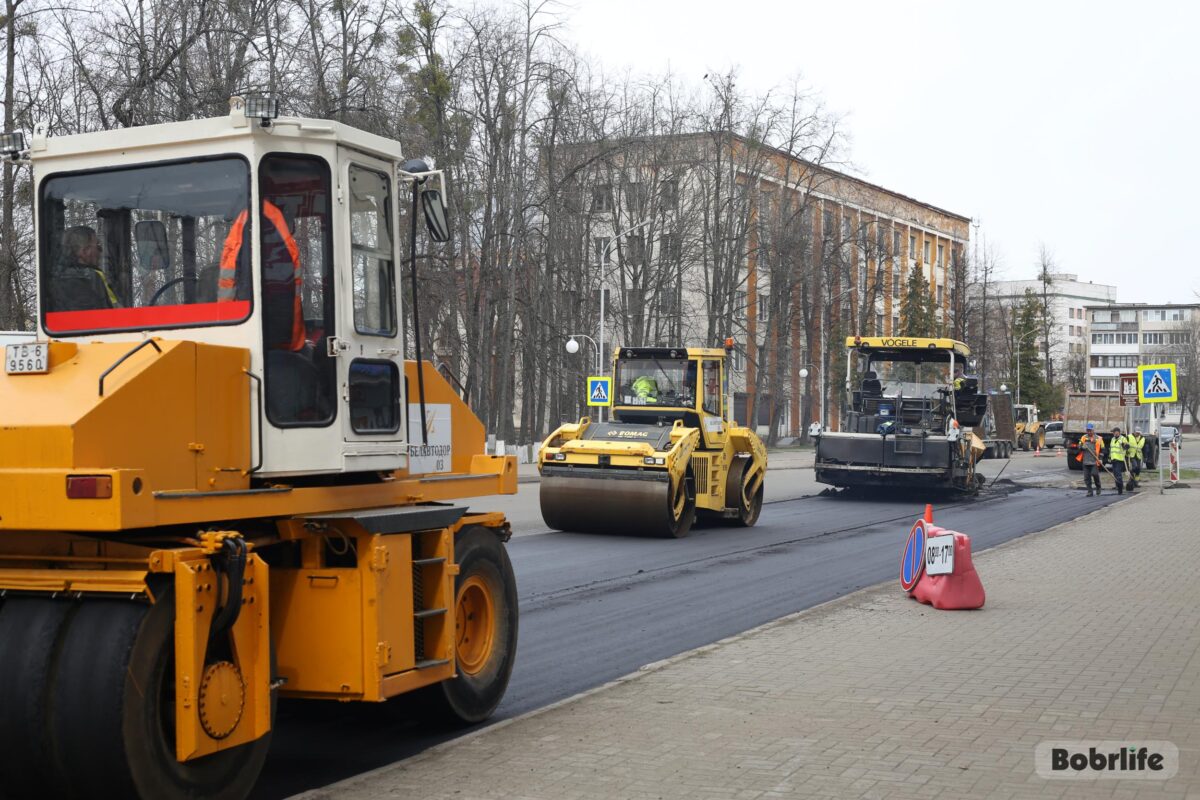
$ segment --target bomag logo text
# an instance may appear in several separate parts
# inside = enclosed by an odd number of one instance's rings
[[[620,438],[649,438],[649,433],[642,431],[615,431],[615,435]]]

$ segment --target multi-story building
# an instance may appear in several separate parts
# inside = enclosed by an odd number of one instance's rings
[[[960,275],[969,238],[970,218],[738,136],[702,134],[661,138],[612,147],[607,153],[584,152],[591,166],[581,171],[579,192],[591,254],[611,288],[606,323],[612,341],[637,345],[716,344],[726,335],[738,342],[730,371],[737,416],[796,435],[815,417],[836,425],[843,349],[839,338],[854,334],[895,335],[902,330],[901,308],[911,270],[919,269],[941,331],[949,334],[964,282]]]
[[[989,285],[989,303],[994,301],[1005,308],[1014,308],[1024,301],[1029,292],[1049,307],[1050,356],[1059,369],[1071,356],[1081,356],[1087,353],[1088,335],[1085,308],[1090,305],[1109,304],[1116,302],[1116,286],[1079,280],[1078,275],[1067,273],[1051,273],[1046,283],[1039,279],[995,281]],[[1039,335],[1038,349],[1045,346]]]
[[[1200,315],[1200,304],[1179,304],[1154,305],[1137,303],[1123,304],[1087,305],[1085,309],[1089,332],[1088,345],[1088,390],[1093,391],[1119,391],[1119,374],[1137,371],[1139,365],[1166,362],[1180,362],[1182,348],[1195,346],[1194,334]],[[1182,410],[1176,403],[1163,408],[1166,417],[1178,420]],[[1194,427],[1196,421],[1189,418],[1183,424]]]

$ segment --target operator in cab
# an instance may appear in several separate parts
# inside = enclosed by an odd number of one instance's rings
[[[90,227],[81,225],[70,228],[63,232],[61,258],[53,271],[48,289],[49,311],[67,311],[108,309],[123,306],[100,264],[101,248],[96,232]]]
[[[643,375],[635,379],[631,387],[635,395],[641,403],[648,404],[657,404],[658,400],[658,390],[657,381],[652,377],[648,375]]]

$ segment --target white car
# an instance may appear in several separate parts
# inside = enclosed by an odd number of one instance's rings
[[[1065,446],[1065,441],[1063,431],[1064,422],[1060,421],[1053,421],[1045,424],[1044,429],[1044,444],[1045,448],[1061,447]]]

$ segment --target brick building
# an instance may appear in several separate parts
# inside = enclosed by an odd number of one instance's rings
[[[629,337],[642,337],[626,343],[713,345],[727,334],[738,342],[731,375],[739,420],[754,415],[764,432],[773,421],[780,433],[798,435],[814,417],[836,425],[844,357],[841,337],[857,333],[891,335],[902,329],[901,304],[911,269],[920,269],[943,333],[955,335],[955,309],[961,308],[969,218],[836,170],[736,136],[699,133],[614,146],[606,157],[593,159],[581,189],[592,255],[610,287],[621,290],[609,302],[608,329]],[[799,371],[807,366],[810,376],[802,382]]]

